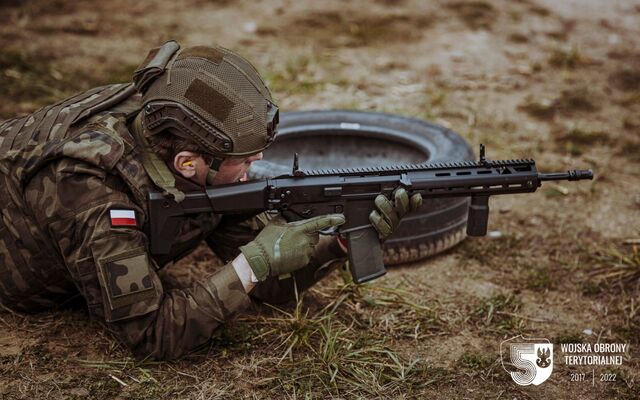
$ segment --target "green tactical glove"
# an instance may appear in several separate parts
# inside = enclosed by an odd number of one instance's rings
[[[404,188],[400,187],[395,190],[393,194],[394,201],[393,202],[385,196],[381,194],[375,198],[375,203],[377,210],[372,211],[369,215],[369,219],[373,226],[378,232],[379,237],[383,241],[387,239],[396,229],[404,215],[417,209],[422,205],[423,201],[421,194],[417,193],[409,198],[408,194]]]
[[[346,221],[343,214],[330,214],[309,219],[286,223],[281,219],[271,220],[257,236],[253,241],[239,248],[245,256],[254,274],[260,282],[270,276],[275,277],[295,271],[307,265],[319,240],[319,231],[331,227],[341,225]]]

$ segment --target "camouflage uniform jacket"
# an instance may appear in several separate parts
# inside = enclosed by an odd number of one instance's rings
[[[162,359],[176,357],[206,342],[221,323],[251,303],[230,263],[190,287],[164,290],[157,270],[168,261],[180,258],[207,238],[216,253],[227,260],[238,254],[237,247],[249,241],[257,232],[238,231],[238,226],[222,223],[219,216],[205,214],[185,221],[167,259],[156,259],[148,253],[146,195],[153,185],[143,168],[134,140],[127,127],[125,114],[111,110],[99,113],[64,131],[34,132],[29,139],[11,133],[16,124],[30,124],[14,120],[0,124],[0,152],[0,200],[2,216],[0,224],[0,301],[13,309],[32,311],[61,304],[79,294],[84,298],[91,315],[106,322],[138,356]],[[136,225],[113,224],[112,210],[134,210]],[[339,253],[334,250],[319,259],[335,258]],[[276,283],[265,290],[270,291],[282,284]],[[219,241],[221,245],[218,250],[214,243]]]

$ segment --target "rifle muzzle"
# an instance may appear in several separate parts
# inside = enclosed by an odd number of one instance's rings
[[[574,181],[586,179],[593,180],[593,171],[590,169],[586,170],[570,170],[564,173],[539,173],[538,176],[539,180],[542,181],[565,180]]]

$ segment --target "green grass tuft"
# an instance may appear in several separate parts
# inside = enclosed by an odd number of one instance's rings
[[[555,288],[555,280],[551,269],[547,267],[543,267],[530,270],[527,276],[526,281],[526,287],[531,290],[544,292]]]
[[[480,301],[479,300],[471,314],[477,326],[485,329],[491,332],[502,335],[507,334],[514,336],[524,331],[524,320],[517,315],[522,303],[520,299],[514,295],[499,294]]]
[[[492,365],[496,360],[492,357],[487,354],[469,351],[467,351],[457,360],[457,365],[465,369],[473,370],[477,370],[479,372],[486,372]]]

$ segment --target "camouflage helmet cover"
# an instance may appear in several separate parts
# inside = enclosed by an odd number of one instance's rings
[[[278,121],[278,109],[272,100],[270,92],[256,70],[248,61],[232,51],[220,47],[198,46],[178,51],[179,47],[176,42],[169,42],[160,48],[152,51],[133,77],[138,89],[143,96],[142,124],[148,134],[153,135],[168,129],[175,134],[191,140],[204,147],[208,153],[218,156],[240,156],[258,153],[271,144],[276,133]],[[160,65],[154,65],[154,59],[161,57],[164,50],[166,61]],[[155,71],[148,74],[149,66],[155,67]],[[173,46],[166,52],[168,45]]]

